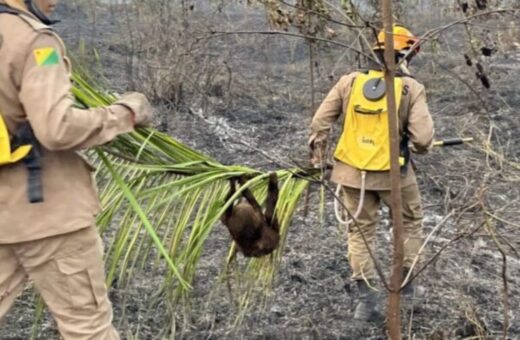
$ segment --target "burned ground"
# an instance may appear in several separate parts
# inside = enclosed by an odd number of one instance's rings
[[[414,157],[425,209],[425,233],[430,233],[447,215],[451,216],[431,238],[425,253],[426,261],[446,247],[417,279],[427,293],[414,303],[412,319],[409,305],[405,306],[404,333],[418,339],[473,338],[483,332],[482,338],[500,338],[504,317],[502,269],[503,259],[495,240],[507,256],[509,339],[520,339],[520,253],[520,228],[516,223],[519,209],[520,152],[516,149],[520,142],[520,124],[517,118],[520,102],[520,50],[513,44],[503,43],[491,58],[480,58],[492,82],[491,90],[484,89],[475,76],[475,69],[466,65],[463,54],[467,47],[463,26],[442,35],[437,46],[425,48],[411,68],[418,80],[425,84],[438,138],[461,136],[473,136],[477,142],[464,146],[433,150],[429,155]],[[306,160],[308,128],[311,119],[308,51],[305,41],[292,38],[225,35],[211,38],[208,62],[215,77],[199,82],[198,91],[189,88],[181,97],[177,86],[174,98],[157,95],[157,126],[192,147],[226,164],[242,164],[267,170]],[[279,274],[265,304],[249,312],[240,326],[235,327],[236,301],[226,284],[218,284],[230,240],[225,228],[216,228],[209,240],[199,266],[189,306],[174,312],[177,339],[385,339],[384,326],[358,323],[352,319],[357,290],[349,279],[344,232],[338,228],[333,216],[331,198],[327,197],[326,214],[322,220],[319,214],[319,189],[312,186],[309,213],[305,217],[301,208],[292,224]],[[127,71],[129,47],[121,37],[121,24],[108,7],[98,7],[95,18],[96,28],[92,26],[93,16],[89,9],[67,5],[58,13],[65,19],[57,26],[80,60],[92,60],[88,47],[95,47],[101,59],[89,65],[105,75],[111,88],[120,92],[143,84],[132,84]],[[164,273],[151,264],[123,291],[114,286],[111,292],[116,322],[124,338],[155,339],[169,336],[174,306],[156,300],[154,294],[161,285]],[[342,57],[345,51],[329,45],[317,45],[316,89],[319,101],[342,74],[355,70],[355,57]],[[32,293],[27,290],[9,315],[0,333],[1,339],[25,339],[29,337],[34,313]],[[229,30],[263,24],[263,13],[257,7],[240,14],[224,9],[213,13],[237,24],[219,28]],[[382,266],[388,268],[391,256],[388,211],[382,210],[376,252]],[[36,338],[48,339],[56,336],[53,323],[47,315]],[[504,17],[478,22],[483,26],[506,31]],[[87,48],[82,50],[76,43],[82,37]],[[475,27],[475,32],[485,35],[484,28]]]

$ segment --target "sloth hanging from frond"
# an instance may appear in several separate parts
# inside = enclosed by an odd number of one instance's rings
[[[270,173],[265,213],[263,212],[261,207],[250,190],[247,188],[242,192],[242,196],[235,202],[230,205],[224,214],[221,219],[228,229],[240,252],[247,257],[259,257],[267,255],[271,253],[277,248],[280,239],[279,232],[279,225],[278,220],[275,214],[275,209],[279,194],[278,187],[278,181],[276,173]],[[232,179],[230,183],[230,190],[227,196],[226,202],[236,193],[236,179]],[[246,181],[244,177],[240,177],[238,181],[242,187]]]

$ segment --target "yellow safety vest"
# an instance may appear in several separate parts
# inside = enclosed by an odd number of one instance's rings
[[[13,149],[13,147],[11,144],[11,138],[8,131],[1,113],[0,114],[0,166],[2,166],[16,163],[27,157],[33,147],[30,145],[25,145],[19,146]]]
[[[390,142],[388,126],[388,111],[385,90],[384,74],[380,71],[371,70],[367,73],[363,73],[357,76],[353,83],[350,97],[345,112],[345,119],[343,131],[338,143],[334,156],[338,160],[362,171],[384,171],[390,169]],[[403,87],[403,79],[395,77],[395,95],[398,111],[401,100]],[[405,165],[405,160],[401,157],[400,161],[401,165]]]

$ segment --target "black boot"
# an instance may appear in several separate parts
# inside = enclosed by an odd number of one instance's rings
[[[370,286],[363,280],[356,281],[359,292],[359,301],[355,308],[354,317],[355,320],[372,322],[381,319],[381,315],[379,311],[379,304],[380,300],[378,292],[369,286],[374,287],[374,282],[369,281]]]

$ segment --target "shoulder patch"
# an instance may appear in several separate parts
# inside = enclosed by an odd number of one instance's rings
[[[60,60],[60,57],[58,53],[55,48],[50,47],[48,48],[43,48],[35,49],[33,52],[37,65],[42,67],[55,65],[59,64]]]

